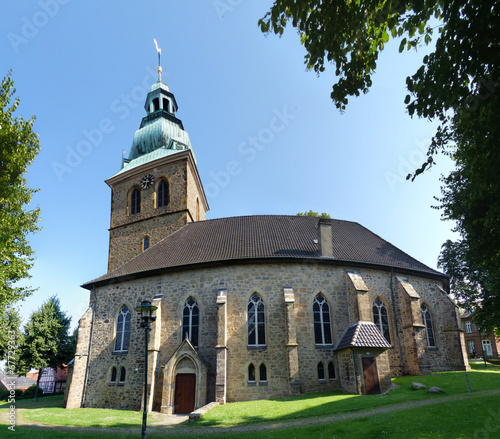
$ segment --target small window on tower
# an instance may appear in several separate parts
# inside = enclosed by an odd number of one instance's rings
[[[145,236],[143,239],[143,251],[147,250],[150,246],[150,240],[149,236]]]
[[[164,98],[163,99],[163,110],[170,112],[169,111],[169,103],[168,99]]]
[[[139,190],[135,189],[134,189],[131,195],[130,202],[130,214],[136,214],[140,213],[140,194]]]
[[[154,111],[158,111],[159,109],[159,98],[154,98],[153,101]]]

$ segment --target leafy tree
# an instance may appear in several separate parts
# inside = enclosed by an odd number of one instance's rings
[[[31,368],[39,369],[39,374],[37,384],[38,385],[43,372],[43,368],[47,367],[51,367],[55,369],[70,361],[74,357],[76,344],[73,339],[74,335],[70,337],[69,332],[71,320],[61,309],[59,299],[54,296],[44,302],[40,308],[32,313],[24,329],[24,340],[21,350],[21,357],[19,361],[18,371],[23,374],[27,373]]]
[[[455,159],[456,169],[443,179],[442,196],[438,198],[444,219],[454,220],[461,239],[445,243],[439,262],[451,277],[451,285],[464,306],[474,312],[476,323],[489,330],[500,326],[500,180],[497,175],[500,164],[500,124],[498,119],[500,74],[500,0],[428,0],[424,1],[376,0],[370,2],[330,0],[276,0],[271,9],[259,22],[262,31],[281,35],[289,21],[297,29],[306,50],[305,60],[307,67],[320,74],[329,62],[334,63],[337,79],[330,94],[337,108],[345,110],[349,97],[368,92],[379,54],[391,38],[399,38],[399,52],[435,41],[435,49],[423,58],[422,64],[414,74],[406,79],[408,94],[404,100],[410,116],[424,117],[440,122],[428,148],[426,161],[407,178],[413,178],[433,165],[436,154],[443,153]]]
[[[22,342],[21,319],[18,310],[10,306],[6,309],[0,310],[0,360],[4,360],[8,357],[9,347],[13,346],[12,341],[16,347],[16,350],[9,349],[14,352],[14,357],[9,359],[15,363],[18,361],[19,350],[19,346]]]
[[[31,294],[33,290],[28,287],[14,286],[15,282],[21,279],[29,277],[28,271],[33,264],[33,251],[27,239],[27,235],[38,230],[39,209],[26,210],[25,206],[29,203],[35,190],[29,188],[24,176],[28,167],[33,161],[40,149],[39,139],[37,135],[32,129],[35,117],[25,120],[21,117],[15,117],[14,113],[20,104],[19,97],[12,101],[15,91],[10,71],[3,79],[0,86],[0,307],[15,302]]]
[[[302,213],[301,212],[297,213],[297,216],[310,216],[317,217],[326,218],[330,219],[331,217],[330,215],[326,213],[322,213],[320,214],[311,210],[307,211]]]

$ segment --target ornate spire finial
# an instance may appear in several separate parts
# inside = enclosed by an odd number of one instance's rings
[[[158,82],[161,82],[161,75],[162,71],[161,62],[160,56],[161,58],[161,47],[160,49],[157,42],[155,38],[154,41],[158,54]]]

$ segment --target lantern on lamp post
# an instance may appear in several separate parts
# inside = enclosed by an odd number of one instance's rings
[[[147,405],[148,383],[147,375],[148,373],[148,353],[149,331],[151,330],[150,323],[155,321],[157,319],[153,315],[154,311],[159,307],[153,306],[149,300],[143,300],[140,306],[134,309],[139,313],[141,322],[140,326],[145,329],[145,375],[144,382],[145,380],[144,395],[143,420],[142,423],[142,433],[141,438],[146,439],[147,411]]]

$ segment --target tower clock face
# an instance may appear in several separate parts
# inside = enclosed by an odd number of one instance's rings
[[[154,175],[150,174],[148,174],[141,179],[141,185],[140,183],[141,189],[146,190],[151,188],[153,184],[155,179]]]

